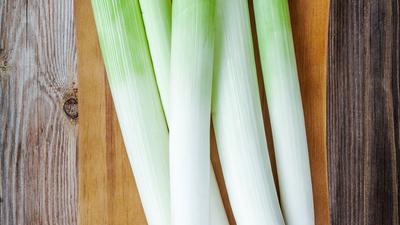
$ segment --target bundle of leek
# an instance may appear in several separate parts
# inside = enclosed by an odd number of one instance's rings
[[[258,88],[256,70],[247,0],[217,0],[216,18],[217,28],[215,48],[216,48],[214,71],[212,115],[221,164],[231,204],[237,224],[244,225],[284,225],[283,219],[274,183],[267,147]]]
[[[138,0],[92,0],[101,47],[118,118],[148,223],[152,225],[172,224],[177,225],[227,225],[228,223],[209,158],[209,146],[212,74],[214,78],[212,105],[213,118],[222,166],[233,210],[238,224],[273,224],[284,225],[276,194],[269,161],[259,99],[248,11],[247,0],[174,0],[171,14],[171,2],[167,0],[140,0],[146,27],[146,35]],[[292,40],[287,0],[254,0],[257,30],[275,147],[282,202],[283,214],[288,225],[310,225],[314,223],[311,181],[303,114]],[[216,36],[215,61],[214,60],[214,37],[215,25],[220,33]],[[217,20],[213,21],[215,7],[217,11]],[[147,43],[147,37],[150,45],[151,57]],[[171,149],[168,162],[168,145]],[[170,128],[169,135],[166,117]],[[241,161],[241,167],[236,166]]]
[[[314,225],[314,214],[311,179],[306,135],[300,90],[297,74],[296,62],[292,37],[290,18],[287,0],[254,0],[254,6],[256,25],[259,43],[261,60],[272,130],[275,150],[282,208],[286,223],[289,225]]]

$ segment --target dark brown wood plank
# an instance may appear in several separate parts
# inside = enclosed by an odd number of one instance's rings
[[[399,35],[400,27],[399,0],[367,0],[351,1],[331,0],[329,53],[328,104],[328,146],[330,202],[332,225],[362,224],[367,225],[399,225],[399,192],[400,148],[399,135],[400,123],[399,119],[400,97],[399,91],[400,81],[400,61],[399,54],[400,50]]]
[[[5,225],[36,224],[46,225],[63,224],[73,225],[77,223],[77,161],[76,157],[77,139],[76,58],[73,13],[73,1],[56,0],[52,1],[38,0],[0,0],[0,179],[0,224]]]

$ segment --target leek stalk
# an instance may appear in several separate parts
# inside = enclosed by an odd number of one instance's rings
[[[134,0],[92,0],[92,4],[102,53],[117,114],[129,159],[134,172],[136,182],[146,217],[149,225],[170,225],[170,199],[168,149],[168,131],[155,79],[138,1]]]
[[[168,100],[169,102],[170,66],[170,58],[171,50],[170,46],[171,38],[171,0],[139,0],[141,8],[151,56],[158,86],[165,114],[168,122],[169,115],[168,112],[169,107]],[[219,190],[214,171],[212,166],[210,166],[210,190],[211,194],[210,199],[210,209],[211,207],[210,215],[211,225],[229,225],[227,217]]]
[[[172,5],[171,71],[170,88],[170,121],[169,125],[170,131],[170,162],[172,221],[172,225],[205,225],[210,224],[210,123],[212,77],[215,26],[214,21],[214,12],[215,2],[211,0],[173,0]]]
[[[280,190],[281,203],[284,216],[287,225],[314,225],[314,213],[311,178],[306,134],[299,82],[298,80],[294,47],[293,43],[288,4],[287,0],[254,0],[254,8],[263,74],[272,129]]]
[[[215,44],[215,58],[214,73],[212,114],[219,154],[230,201],[236,221],[238,225],[284,225],[283,219],[274,182],[270,161],[268,154],[266,137],[264,128],[259,94],[248,7],[247,0],[216,0],[217,4],[216,17],[217,30]]]

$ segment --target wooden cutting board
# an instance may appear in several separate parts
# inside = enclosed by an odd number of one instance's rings
[[[78,155],[79,181],[79,208],[78,225],[145,225],[146,221],[129,164],[115,113],[98,42],[91,6],[90,0],[80,0],[75,2],[76,11],[79,91],[79,151]],[[323,0],[289,0],[297,60],[307,131],[312,174],[316,220],[317,225],[329,225],[326,147],[326,74],[327,64],[328,10],[329,1]],[[212,135],[212,160],[218,180],[228,215],[231,224],[235,224],[225,187],[214,140]],[[272,149],[272,140],[264,91],[261,75],[261,68],[258,57],[258,66],[260,90],[271,158],[274,159]],[[254,17],[252,17],[252,24],[254,29]],[[251,0],[249,7],[253,8]]]

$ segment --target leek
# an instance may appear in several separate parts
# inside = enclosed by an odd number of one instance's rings
[[[145,29],[150,51],[155,74],[158,87],[165,115],[168,122],[169,102],[170,61],[171,45],[171,0],[139,0],[144,22]]]
[[[171,51],[170,47],[171,37],[171,0],[139,0],[142,12],[147,37],[152,60],[158,86],[165,114],[168,122],[169,97],[170,63],[170,55]],[[211,225],[229,225],[227,217],[219,190],[214,171],[211,165],[210,170],[211,179],[210,188],[211,193],[210,200],[210,215]]]
[[[216,17],[215,61],[214,70],[212,114],[219,154],[230,201],[236,221],[238,225],[285,225],[280,208],[267,149],[267,144],[262,115],[257,79],[248,7],[247,0],[216,0],[217,4]]]
[[[288,4],[287,0],[254,0],[254,8],[263,74],[273,135],[275,150],[282,208],[285,220],[288,225],[314,225],[314,214],[312,188],[307,143],[303,111],[302,106],[300,89],[298,80],[294,48],[293,43]]]
[[[214,10],[215,4],[213,0],[173,0],[172,7],[171,66],[170,91],[170,121],[169,125],[170,131],[170,153],[172,224],[177,225],[205,225],[210,224],[210,127],[211,96],[214,42]]]
[[[168,150],[168,131],[153,71],[138,0],[92,0],[92,4],[102,53],[117,114],[124,140],[130,162],[133,169],[136,182],[146,217],[149,225],[170,225],[170,200]]]

